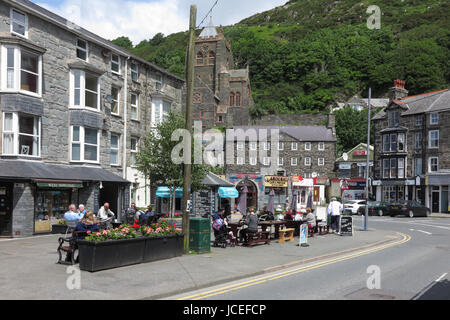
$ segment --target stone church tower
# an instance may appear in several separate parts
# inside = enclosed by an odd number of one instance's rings
[[[249,74],[249,69],[233,69],[234,61],[229,40],[225,39],[224,35],[221,29],[214,26],[211,19],[209,25],[204,29],[196,40],[195,45],[195,83],[193,107],[193,121],[202,121],[203,125],[203,129],[209,129],[213,127],[224,126],[228,128],[235,126],[249,125],[249,109],[254,103],[251,94],[251,90]]]

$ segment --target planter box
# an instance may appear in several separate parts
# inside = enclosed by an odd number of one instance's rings
[[[145,247],[143,261],[144,263],[173,258],[183,255],[184,245],[184,235],[173,235],[175,236],[170,236],[158,238],[145,238]]]
[[[66,226],[68,225],[63,225],[55,224],[57,225],[52,225],[52,234],[65,234],[68,227]]]
[[[138,238],[136,239],[131,239],[99,242],[79,241],[79,253],[80,269],[86,271],[92,272],[138,264],[143,263],[144,251],[146,242],[146,238]]]

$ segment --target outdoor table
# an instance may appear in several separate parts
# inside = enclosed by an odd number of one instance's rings
[[[262,231],[264,232],[266,231],[268,227],[275,226],[275,232],[274,237],[275,239],[279,239],[279,233],[280,227],[286,225],[287,223],[287,221],[263,221],[265,222],[260,222],[259,225],[260,226],[262,227]]]
[[[234,236],[236,239],[236,244],[238,244],[238,232],[239,228],[243,226],[241,223],[237,222],[230,222],[229,221],[228,226],[231,230],[232,231]]]

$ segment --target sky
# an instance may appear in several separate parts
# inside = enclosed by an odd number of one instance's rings
[[[189,30],[189,15],[190,5],[195,4],[198,10],[197,19],[198,26],[216,0],[92,0],[31,0],[35,3],[104,38],[111,40],[121,36],[128,36],[135,45],[144,40],[149,39],[161,31],[164,35]],[[213,21],[216,26],[223,25],[232,25],[250,16],[285,4],[288,0],[219,0],[212,13]],[[209,16],[202,26],[208,25]]]

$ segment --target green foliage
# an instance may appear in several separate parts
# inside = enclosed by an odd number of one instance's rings
[[[129,50],[133,49],[133,44],[131,40],[127,37],[126,37],[123,36],[111,41],[113,43],[127,50]]]

